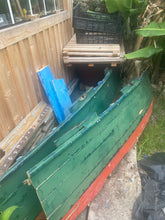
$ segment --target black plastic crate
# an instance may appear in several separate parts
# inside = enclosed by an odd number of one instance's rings
[[[95,12],[82,11],[80,7],[80,4],[79,4],[75,6],[73,10],[73,26],[75,29],[93,32],[100,32],[113,33],[117,33],[117,32],[121,34],[122,28],[122,17],[120,13],[120,12],[115,13],[111,14],[106,14]]]
[[[77,43],[82,44],[120,44],[121,42],[121,34],[114,33],[98,32],[91,32],[80,30],[75,30]]]

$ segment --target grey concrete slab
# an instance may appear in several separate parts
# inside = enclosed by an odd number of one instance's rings
[[[90,204],[88,213],[86,209],[76,220],[118,220],[116,219],[125,220],[131,220],[132,209],[135,201],[141,191],[141,185],[140,178],[138,173],[136,155],[136,147],[133,147],[129,153],[124,157],[108,178],[105,183],[101,191]]]

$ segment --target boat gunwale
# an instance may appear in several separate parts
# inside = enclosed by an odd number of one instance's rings
[[[85,133],[90,129],[95,126],[96,123],[100,123],[98,122],[104,119],[103,118],[116,108],[126,97],[132,93],[132,91],[136,89],[140,84],[140,83],[144,78],[146,73],[144,73],[137,82],[137,80],[135,80],[135,84],[131,85],[130,89],[120,97],[116,101],[111,107],[111,105],[102,113],[95,118],[89,125],[87,124],[82,130],[78,131],[75,135],[70,138],[58,148],[57,148],[54,150],[31,168],[26,172],[28,177],[29,178],[25,180],[25,183],[31,183],[30,178],[30,176],[36,175],[34,174],[46,164],[49,163],[64,152],[66,149],[67,148],[83,134],[81,133]],[[120,90],[120,91],[127,86],[127,85]],[[133,81],[132,79],[131,83]]]
[[[80,107],[79,109],[78,109],[67,117],[66,118],[62,123],[58,125],[58,127],[49,134],[45,139],[38,143],[36,147],[32,149],[22,158],[14,163],[0,179],[0,184],[2,184],[5,179],[12,175],[14,172],[26,163],[29,159],[33,157],[33,155],[40,151],[40,150],[45,143],[51,138],[67,123],[72,120],[72,119],[87,103],[91,100],[89,99],[88,101],[83,103]],[[91,89],[93,89],[93,93],[91,97],[91,98],[95,96],[98,92],[104,85],[107,81],[107,79],[109,79],[113,72],[112,70],[105,69],[105,76],[103,80],[101,82],[100,80],[98,84],[96,87],[92,87]],[[74,104],[80,100],[81,98],[81,97],[73,103]],[[86,92],[84,94],[88,92],[86,90]],[[90,87],[89,89],[87,90],[90,90]],[[41,144],[42,142],[42,146]]]

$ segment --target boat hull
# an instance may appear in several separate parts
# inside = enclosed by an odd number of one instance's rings
[[[74,220],[82,212],[101,190],[107,178],[113,170],[118,164],[125,155],[125,154],[129,152],[131,148],[135,145],[137,141],[144,129],[151,115],[153,107],[153,99],[152,101],[149,108],[144,117],[141,121],[136,129],[131,136],[115,156],[104,169],[101,173],[96,179],[90,186],[86,191],[72,207],[68,212],[62,219],[63,220]],[[43,218],[45,214],[43,212],[42,214]]]
[[[27,172],[29,178],[27,182],[34,187],[44,211],[46,213],[47,219],[69,219],[73,215],[74,211],[79,209],[80,204],[73,206],[77,201],[81,201],[85,191],[91,188],[92,197],[87,195],[87,200],[81,207],[85,207],[95,195],[95,189],[93,192],[93,188],[96,188],[96,192],[100,190],[99,187],[103,185],[103,180],[99,181],[98,190],[94,183],[102,172],[110,173],[113,168],[136,141],[136,134],[135,136],[135,140],[132,140],[131,135],[137,133],[136,128],[141,125],[142,120],[146,113],[150,105],[152,98],[150,84],[146,73],[140,80],[136,80],[131,84],[127,86],[121,91],[122,95],[116,102],[100,115],[89,121],[86,121],[86,127],[73,136],[56,150],[37,164]],[[108,171],[103,171],[108,169],[109,165],[109,160],[111,165]],[[71,212],[67,213],[73,205]],[[129,148],[125,143],[129,142]],[[120,157],[116,156],[119,152]],[[82,209],[80,207],[80,211],[77,211],[78,214]]]
[[[100,107],[104,108],[108,107],[109,103],[112,103],[116,93],[116,88],[118,87],[118,83],[115,77],[116,73],[107,72],[105,78],[96,88],[92,88],[88,93],[84,95],[83,100],[81,97],[72,107],[72,116],[68,118],[54,131],[41,143],[34,149],[30,152],[20,161],[15,164],[0,180],[0,207],[2,211],[11,206],[16,205],[20,208],[16,209],[12,216],[12,220],[19,219],[34,220],[37,216],[42,210],[42,207],[36,194],[35,189],[31,186],[25,185],[23,181],[27,178],[26,171],[28,170],[41,160],[44,158],[61,145],[61,141],[60,137],[63,135],[66,137],[62,139],[62,142],[66,141],[69,136],[73,134],[77,128],[79,130],[79,123],[81,127],[85,125],[81,125],[82,121],[86,118],[89,112],[96,111],[99,115]],[[109,94],[109,99],[107,103],[103,102],[105,94],[104,93]],[[98,103],[97,104],[94,109],[94,103]],[[70,130],[69,134],[66,133]],[[71,132],[73,127],[73,133]]]

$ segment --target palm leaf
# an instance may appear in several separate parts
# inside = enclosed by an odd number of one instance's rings
[[[144,58],[148,58],[163,51],[163,48],[156,48],[153,46],[149,46],[144,48],[131,53],[126,54],[125,57],[128,59],[135,59]]]
[[[108,10],[109,13],[113,13],[117,11],[121,11],[123,15],[123,16],[127,17],[128,12],[129,14],[129,9],[133,8],[132,7],[132,0],[121,0],[123,1],[119,0],[105,0],[106,6]]]
[[[146,27],[141,29],[136,30],[136,33],[141,36],[146,37],[162,36],[165,35],[165,22],[160,23],[152,22]]]

